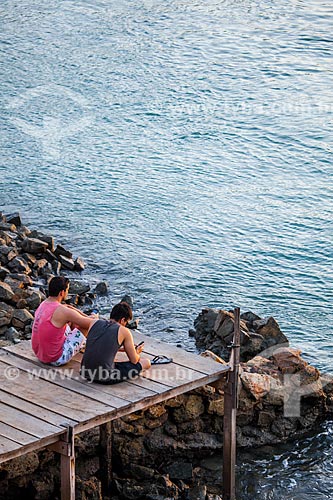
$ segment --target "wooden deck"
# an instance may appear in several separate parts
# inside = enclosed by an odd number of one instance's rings
[[[40,363],[34,355],[29,341],[0,349],[0,463],[44,447],[49,446],[63,455],[70,461],[62,477],[67,484],[62,498],[73,498],[73,482],[74,452],[73,447],[74,435],[109,422],[112,420],[163,401],[204,385],[218,381],[229,371],[229,367],[154,339],[134,333],[134,341],[145,340],[145,356],[152,357],[158,354],[164,354],[173,358],[173,363],[154,366],[136,379],[109,386],[90,383],[81,378],[79,373],[81,354],[77,355],[72,361],[63,367],[56,368]]]

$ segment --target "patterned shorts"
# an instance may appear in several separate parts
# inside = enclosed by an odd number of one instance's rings
[[[71,360],[73,356],[77,354],[84,346],[86,342],[86,338],[81,331],[76,328],[75,327],[72,331],[68,325],[65,332],[66,338],[63,345],[63,353],[57,361],[49,363],[53,366],[60,366],[65,364]]]

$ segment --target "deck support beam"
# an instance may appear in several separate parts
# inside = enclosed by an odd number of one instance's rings
[[[223,500],[236,500],[235,476],[236,454],[236,417],[238,398],[238,379],[240,351],[240,308],[234,308],[234,338],[231,347],[230,363],[231,370],[228,374],[228,380],[224,392],[224,425],[223,448]]]
[[[110,497],[110,488],[112,477],[112,421],[107,422],[107,423],[100,425],[100,447],[101,451],[100,456],[100,465],[102,488],[102,492],[103,496]]]
[[[61,473],[61,500],[75,500],[75,460],[74,437],[74,429],[72,426],[68,426],[65,438],[53,444],[48,447],[49,449],[58,453],[61,455],[61,463],[60,467]]]

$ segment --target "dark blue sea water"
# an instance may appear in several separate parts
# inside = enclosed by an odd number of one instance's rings
[[[19,210],[26,225],[51,233],[89,264],[84,276],[91,281],[105,279],[110,283],[110,294],[101,305],[105,311],[126,292],[133,296],[142,331],[193,350],[195,346],[186,333],[203,306],[252,310],[261,316],[273,315],[294,346],[302,349],[306,358],[325,372],[332,371],[333,331],[332,209],[333,59],[333,4],[328,0],[90,0],[42,2],[38,0],[1,0],[0,58],[1,108],[0,208],[6,212]],[[243,488],[240,499],[255,498],[258,490],[262,499],[319,500],[333,497],[332,460],[332,428],[329,424],[307,442],[299,443],[297,459],[292,446],[260,460],[256,457],[244,464],[251,477],[252,490]]]

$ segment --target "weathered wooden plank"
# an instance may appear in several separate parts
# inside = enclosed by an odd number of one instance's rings
[[[39,439],[32,443],[25,445],[21,445],[17,443],[18,447],[6,452],[0,453],[0,463],[2,463],[17,457],[24,455],[32,451],[38,450],[42,448],[46,447],[59,440],[59,435],[52,435],[45,438]],[[6,439],[0,437],[0,442]]]
[[[64,432],[63,428],[49,424],[31,415],[27,414],[23,412],[18,409],[15,409],[4,404],[0,403],[0,417],[2,422],[24,432],[26,428],[37,438],[41,438],[46,437],[51,434],[60,434]],[[11,437],[12,441],[14,439]]]
[[[95,384],[90,384],[81,377],[78,363],[72,363],[72,368],[63,367],[55,368],[49,366],[40,367],[33,363],[25,359],[18,357],[8,352],[5,356],[2,357],[2,362],[12,366],[15,366],[24,371],[30,374],[33,380],[35,379],[34,374],[38,380],[38,378],[49,381],[52,381],[52,384],[69,389],[71,392],[83,395],[95,401],[99,401],[103,403],[107,403],[111,407],[116,409],[127,405],[131,402],[128,400],[119,398],[112,394],[108,394],[107,398],[100,393]]]
[[[9,454],[15,450],[19,450],[22,446],[20,444],[7,438],[7,437],[0,434],[0,463],[2,462],[1,458],[5,458]]]
[[[152,394],[144,391],[146,389],[155,393],[161,393],[165,390],[168,390],[169,386],[153,380],[145,380],[138,377],[132,381],[122,382],[122,388],[118,389],[113,386],[116,390],[110,391],[111,390],[103,391],[102,384],[88,384],[80,375],[80,362],[76,359],[72,359],[69,363],[62,367],[53,367],[40,363],[31,350],[29,345],[25,342],[25,347],[20,349],[20,357],[16,356],[16,351],[7,351],[6,355],[2,356],[2,361],[27,370],[33,373],[40,373],[41,377],[48,380],[50,377],[54,383],[69,388],[74,391],[92,398],[105,402],[117,408],[124,406],[129,402],[133,402]],[[108,399],[101,399],[101,391],[108,393]],[[23,360],[32,362],[34,365],[25,365]],[[81,385],[76,385],[77,381]],[[74,379],[74,384],[71,383]]]
[[[185,384],[190,383],[195,380],[199,380],[204,378],[205,374],[199,372],[187,367],[179,365],[175,363],[168,364],[152,365],[150,369],[144,372],[143,372],[142,376],[147,379],[159,382],[170,387],[176,387]],[[148,358],[152,359],[152,355],[147,355]]]
[[[17,378],[14,380],[9,379],[6,369],[9,365],[0,362],[0,385],[3,390],[28,401],[32,401],[41,406],[49,410],[54,411],[72,419],[79,421],[83,421],[88,420],[100,414],[107,413],[114,409],[109,406],[99,402],[90,400],[79,394],[75,394],[75,398],[70,390],[58,386],[45,380],[29,377],[29,374],[19,369]]]
[[[76,425],[77,421],[64,416],[54,412],[50,411],[31,402],[25,400],[19,397],[13,395],[0,389],[0,402],[4,403],[14,408],[19,408],[26,413],[33,415],[37,414],[40,419],[46,422],[58,426]]]
[[[0,421],[0,442],[1,440],[1,436],[5,437],[14,441],[22,445],[35,442],[37,440],[38,442],[38,438],[34,435],[28,433],[14,427],[13,426]]]
[[[200,356],[197,354],[189,352],[151,337],[134,332],[134,334],[132,331],[135,344],[143,340],[145,344],[144,354],[149,354],[153,356],[158,355],[165,355],[173,358],[174,363],[187,367],[205,374],[222,373],[229,370],[229,366],[216,362],[211,359]]]
[[[205,374],[220,373],[226,372],[231,368],[227,365],[223,365],[212,360],[184,350],[171,345],[149,336],[141,334],[137,332],[132,332],[134,340],[137,343],[143,340],[145,343],[145,349],[143,355],[148,354],[153,356],[162,354],[172,357],[175,363],[200,372]],[[32,351],[30,341],[24,341],[19,344],[14,346],[7,346],[2,349],[10,352],[27,357],[28,353],[38,361]],[[75,360],[80,362],[82,358],[82,354],[80,352],[75,358]],[[66,366],[71,368],[71,361]]]

